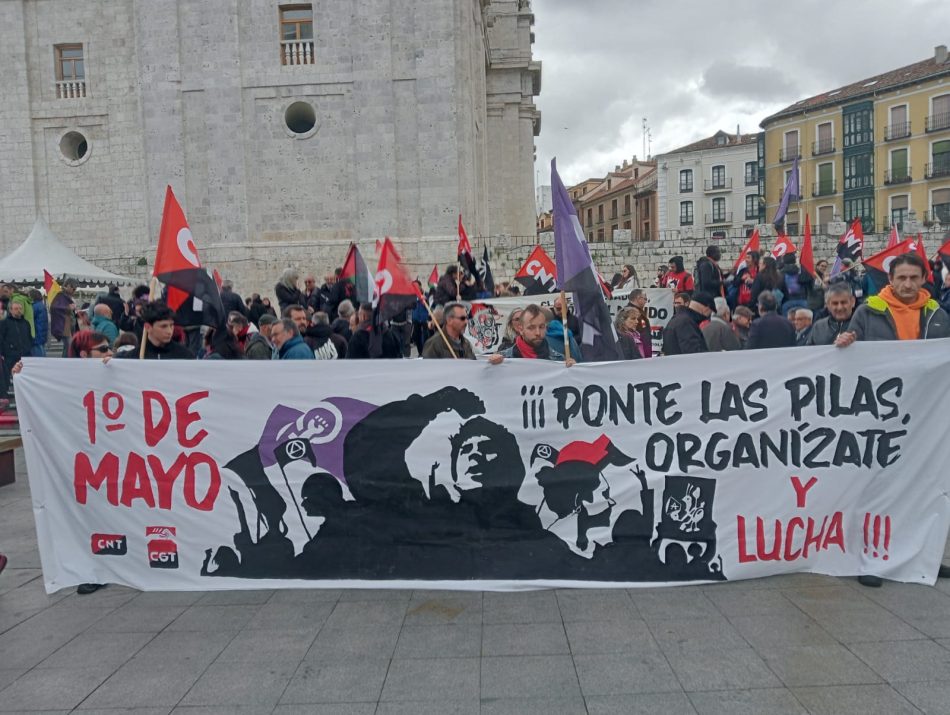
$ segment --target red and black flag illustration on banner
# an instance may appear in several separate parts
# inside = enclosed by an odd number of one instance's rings
[[[171,189],[167,187],[153,275],[168,287],[167,303],[177,314],[176,322],[183,325],[202,325],[216,326],[223,325],[226,318],[217,285],[211,275],[202,267],[195,242],[182,210]]]
[[[470,275],[477,279],[479,276],[472,248],[462,222],[462,215],[459,213],[458,226],[458,232],[459,238],[457,250],[458,262]]]
[[[836,250],[836,259],[831,271],[831,277],[835,276],[844,269],[843,261],[850,260],[853,264],[861,260],[863,253],[864,234],[860,217],[854,219],[846,232],[842,236]]]
[[[340,280],[346,283],[345,294],[357,302],[357,304],[373,301],[374,281],[373,276],[355,243],[351,243],[343,264]]]
[[[536,246],[516,274],[515,278],[524,288],[524,295],[528,296],[552,293],[556,291],[556,267],[554,262],[541,246]]]

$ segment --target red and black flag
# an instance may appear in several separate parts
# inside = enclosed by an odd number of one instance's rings
[[[524,295],[528,296],[552,293],[556,291],[556,266],[554,262],[541,246],[536,246],[514,277],[524,288]]]
[[[375,288],[374,303],[377,325],[398,316],[404,315],[405,311],[415,306],[417,295],[417,289],[402,265],[391,241],[388,237],[382,243],[378,266],[375,279]]]
[[[760,249],[760,235],[758,230],[756,227],[753,231],[747,243],[740,253],[735,263],[732,271],[734,275],[737,275],[740,268],[744,265],[747,255],[751,252],[759,253]]]
[[[219,326],[224,324],[226,317],[217,285],[207,270],[202,267],[195,242],[182,210],[169,185],[166,194],[153,274],[156,278],[167,286],[167,300],[169,307],[177,313],[176,322],[183,325],[200,325]]]
[[[373,301],[374,280],[371,272],[355,243],[351,243],[343,264],[340,280],[348,284],[346,288],[346,295],[356,301],[357,305]]]
[[[810,219],[809,215],[806,214],[803,240],[800,258],[800,267],[815,279],[816,273],[814,260]]]
[[[433,290],[438,284],[440,278],[437,265],[433,267],[432,271],[429,276],[428,281],[428,287]]]
[[[935,285],[934,280],[934,276],[929,257],[926,252],[922,236],[919,232],[914,242],[914,248],[927,267],[927,283],[931,288]]]
[[[486,291],[492,296],[494,295],[495,287],[494,279],[490,264],[488,248],[486,244],[483,248],[482,264],[479,275],[483,288]]]
[[[784,232],[780,232],[777,237],[776,242],[771,251],[771,255],[778,260],[789,254],[793,254],[797,251],[796,247]]]
[[[898,256],[910,252],[916,252],[916,246],[914,241],[907,239],[890,248],[886,248],[882,251],[867,258],[863,262],[866,273],[879,291],[889,283],[889,270],[891,262]]]
[[[468,273],[471,276],[478,279],[479,275],[473,253],[473,251],[462,222],[462,215],[459,213],[458,226],[458,235],[459,237],[457,250],[458,262]]]
[[[844,269],[843,261],[849,260],[855,263],[861,260],[863,253],[864,234],[860,217],[854,219],[846,232],[842,236],[836,250],[836,259],[831,271],[831,277],[835,276]]]

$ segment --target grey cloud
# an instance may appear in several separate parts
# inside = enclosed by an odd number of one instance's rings
[[[799,90],[796,85],[777,68],[743,65],[730,60],[717,60],[703,72],[701,87],[703,92],[712,97],[742,99],[755,99],[766,101],[796,96]]]

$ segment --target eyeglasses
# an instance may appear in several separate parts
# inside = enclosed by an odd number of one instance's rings
[[[468,319],[467,315],[457,315],[457,314],[450,317],[453,319],[467,321]]]
[[[107,345],[102,345],[98,346],[90,347],[90,352],[103,353],[112,352],[111,346]]]

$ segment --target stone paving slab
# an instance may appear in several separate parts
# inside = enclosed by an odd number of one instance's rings
[[[28,488],[20,454],[18,482],[0,489],[0,550],[11,558],[0,580],[0,712],[183,714],[448,715],[674,713],[705,715],[950,713],[950,581],[931,587],[886,582],[881,589],[864,589],[853,580],[807,574],[675,589],[551,590],[515,593],[369,590],[269,590],[145,593],[114,585],[82,598],[71,588],[47,596],[43,588]]]

